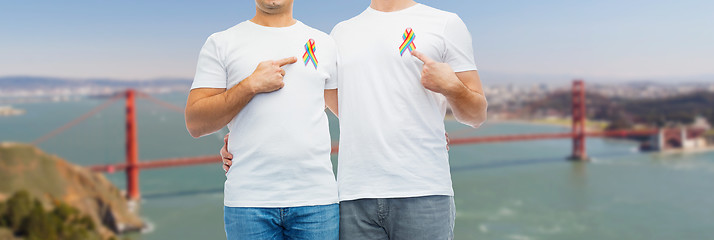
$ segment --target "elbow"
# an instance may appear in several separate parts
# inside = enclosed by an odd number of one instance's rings
[[[186,127],[191,137],[196,138],[196,139],[213,133],[220,130],[220,127],[213,128],[210,124],[211,123],[206,123],[194,121],[191,121],[187,120],[186,123]]]
[[[454,112],[457,120],[458,121],[473,128],[478,128],[486,122],[487,118],[487,113],[488,103],[484,95],[478,95],[481,97],[469,107],[466,108],[469,110],[462,111],[460,115],[459,112]]]
[[[194,130],[195,131],[191,131],[189,128],[189,132],[190,136],[194,138],[195,139],[197,139],[201,137],[202,135]]]
[[[186,114],[185,118],[186,128],[192,138],[199,138],[203,136],[209,135],[220,130],[225,125],[217,122],[208,120],[199,116],[191,115]]]
[[[485,112],[483,115],[484,116],[478,116],[463,122],[465,124],[473,128],[478,128],[485,123],[487,119],[486,114]]]
[[[473,128],[478,128],[482,125],[487,121],[487,105],[484,105],[482,109],[480,109],[472,115],[467,119],[465,119],[461,122]]]
[[[199,131],[199,129],[192,125],[187,123],[187,125],[186,123],[187,129],[191,137],[196,138],[198,138],[204,135]]]
[[[196,138],[198,138],[204,135],[206,135],[205,134],[198,125],[187,116],[186,117],[186,127],[191,137]]]
[[[487,120],[487,115],[488,103],[484,96],[484,101],[477,114],[476,115],[475,119],[470,127],[477,128],[484,124]]]
[[[470,125],[472,128],[478,128],[484,124],[487,120],[487,115],[485,111],[484,112],[484,113],[473,121],[472,122]]]

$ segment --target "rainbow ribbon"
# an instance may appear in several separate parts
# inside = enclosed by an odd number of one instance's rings
[[[399,48],[400,54],[401,55],[408,49],[410,53],[417,48],[414,46],[415,35],[412,29],[410,28],[406,28],[405,32],[404,32],[402,37],[404,41],[403,42],[400,46]]]
[[[318,62],[316,58],[314,53],[316,49],[315,45],[315,41],[313,39],[309,39],[307,43],[305,45],[305,49],[306,51],[303,56],[303,60],[306,66],[311,59],[313,64],[316,70]]]

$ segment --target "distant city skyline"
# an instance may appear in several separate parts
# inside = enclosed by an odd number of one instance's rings
[[[714,81],[714,27],[714,2],[705,0],[661,1],[630,0],[574,1],[557,0],[549,1],[446,1],[426,0],[417,2],[459,14],[473,35],[476,58],[484,83],[560,80],[565,81],[578,76],[592,82],[607,82],[633,80],[677,81]],[[208,36],[251,18],[255,12],[254,1],[221,1],[215,0],[186,2],[142,1],[101,2],[82,0],[67,2],[41,1],[5,1],[0,6],[0,76],[39,76],[80,79],[103,78],[134,80],[162,78],[192,78],[199,50]],[[358,14],[368,7],[370,1],[300,1],[295,1],[295,18],[328,34],[334,25]]]

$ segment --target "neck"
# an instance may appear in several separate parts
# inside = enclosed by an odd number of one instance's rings
[[[260,9],[256,8],[256,14],[250,21],[259,25],[270,27],[287,27],[293,25],[297,21],[293,18],[292,11],[292,6],[289,5],[290,9],[282,12],[276,13],[270,13],[263,11]]]
[[[372,8],[378,11],[387,12],[397,11],[408,8],[417,4],[414,0],[372,0],[370,6]]]

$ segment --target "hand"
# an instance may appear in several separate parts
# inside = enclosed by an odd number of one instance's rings
[[[421,82],[424,87],[432,91],[446,95],[450,94],[465,86],[456,75],[451,67],[446,63],[437,62],[420,52],[416,51],[412,51],[412,55],[418,58],[424,63],[421,74]]]
[[[449,139],[448,133],[445,133],[445,135],[447,144],[446,148],[448,152],[449,151],[450,137]]]
[[[222,158],[223,164],[223,168],[226,175],[228,171],[232,164],[233,155],[229,152],[228,151],[227,147],[228,143],[229,134],[226,134],[224,138],[224,144],[220,151],[220,154]]]
[[[285,74],[285,70],[281,68],[283,66],[297,62],[297,57],[290,57],[274,61],[270,60],[261,62],[250,76],[244,80],[246,85],[247,83],[254,93],[265,93],[275,91],[281,89],[284,85],[283,78]]]

